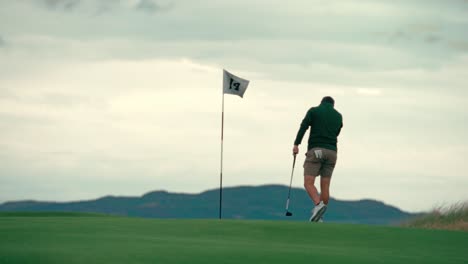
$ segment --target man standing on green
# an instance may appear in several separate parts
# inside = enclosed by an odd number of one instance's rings
[[[293,152],[294,156],[299,153],[299,147],[306,131],[309,127],[311,128],[308,143],[308,148],[304,165],[304,185],[307,192],[315,205],[312,211],[312,214],[309,220],[312,222],[316,222],[320,221],[327,208],[329,200],[329,189],[332,175],[337,159],[337,139],[343,125],[342,116],[338,111],[334,109],[334,98],[327,96],[322,99],[320,106],[310,108],[307,113],[301,124],[294,143]],[[319,196],[315,183],[315,178],[321,175],[320,184],[321,192]]]

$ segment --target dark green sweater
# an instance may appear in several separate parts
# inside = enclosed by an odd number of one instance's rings
[[[318,105],[320,106],[310,108],[301,124],[294,143],[296,145],[300,145],[305,133],[310,126],[311,128],[308,143],[308,150],[315,147],[319,147],[337,151],[337,139],[343,125],[342,116],[339,112],[335,110],[332,104],[325,102]]]

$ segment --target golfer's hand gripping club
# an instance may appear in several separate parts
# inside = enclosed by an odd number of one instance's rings
[[[294,145],[293,150],[293,154],[294,156],[298,154],[299,153],[299,149],[298,145]]]

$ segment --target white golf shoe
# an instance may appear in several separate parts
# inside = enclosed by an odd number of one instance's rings
[[[321,201],[320,203],[313,208],[311,217],[310,217],[309,221],[312,222],[318,222],[321,218],[325,212],[327,208],[327,206]]]

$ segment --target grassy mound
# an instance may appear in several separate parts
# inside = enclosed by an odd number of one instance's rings
[[[194,220],[161,220],[136,218],[83,216],[75,217],[57,215],[53,217],[37,215],[33,217],[18,216],[0,217],[0,263],[98,263],[102,264],[129,263],[264,263],[272,264],[305,263],[465,263],[468,258],[468,233],[461,232],[358,225],[326,224],[286,221]]]
[[[410,221],[403,225],[410,227],[425,228],[436,229],[459,230],[468,231],[468,202],[463,203],[459,203],[448,207],[440,207],[435,209],[430,213],[417,218]]]

